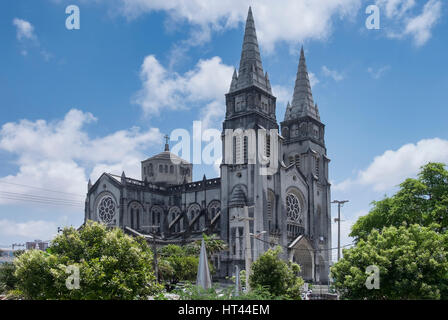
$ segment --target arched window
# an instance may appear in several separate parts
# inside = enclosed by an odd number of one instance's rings
[[[180,218],[177,217],[181,214],[181,211],[179,207],[175,206],[176,207],[171,207],[168,213],[168,224],[170,228],[171,231],[176,233],[181,231],[182,229],[183,231],[183,218]],[[178,218],[178,219],[175,224],[172,225],[173,221],[175,221],[177,218]]]
[[[159,172],[162,173],[163,173],[163,166],[161,163],[159,166]]]
[[[165,173],[168,173],[168,165],[165,165]]]
[[[221,206],[220,201],[216,200],[213,200],[208,206],[208,212],[210,224],[213,221],[220,211],[221,210]],[[214,226],[216,227],[214,228],[219,228],[219,222],[218,224],[219,217],[217,221],[216,219]]]
[[[173,174],[174,172],[174,167],[172,164],[170,167],[170,174]]]
[[[188,210],[187,214],[190,226],[191,228],[192,226],[193,231],[200,231],[200,224],[199,222],[200,218],[199,216],[201,211],[201,207],[197,204],[192,204],[188,209]]]
[[[161,222],[161,220],[163,213],[163,209],[159,206],[157,205],[152,207],[151,212],[152,221],[152,225],[156,226],[160,226]]]
[[[286,197],[287,219],[292,222],[296,223],[303,226],[303,214],[300,201],[296,195],[292,193],[289,193]]]
[[[287,234],[289,238],[295,238],[305,232],[305,219],[304,215],[305,209],[303,197],[298,190],[293,188],[288,192],[286,197],[287,229]]]

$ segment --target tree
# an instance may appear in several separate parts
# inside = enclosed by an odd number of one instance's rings
[[[10,262],[5,262],[7,263],[0,264],[0,293],[6,293],[10,291],[15,289],[15,287],[17,280],[15,276],[14,277],[15,268],[14,264]]]
[[[189,250],[185,247],[170,244],[160,249],[161,262],[164,268],[160,269],[160,278],[173,284],[177,283],[180,281],[193,281],[196,279],[199,261],[198,255],[190,254]]]
[[[332,267],[331,271],[335,286],[340,293],[342,298],[350,299],[448,299],[448,235],[438,233],[431,228],[415,224],[408,227],[404,225],[398,228],[394,226],[385,227],[380,231],[374,230],[368,235],[366,240],[361,239],[354,248],[344,250],[343,258]],[[367,279],[366,268],[372,265],[377,266],[379,270],[379,289],[367,289],[365,284]]]
[[[65,228],[62,233],[55,238],[46,252],[35,250],[27,251],[15,260],[16,271],[15,275],[18,280],[18,288],[26,299],[146,299],[150,295],[155,294],[161,291],[161,286],[156,284],[152,268],[152,254],[145,240],[141,238],[133,238],[124,234],[122,230],[117,228],[109,229],[103,225],[89,221],[79,230],[72,228]],[[74,266],[79,268],[80,282],[80,289],[69,290],[66,285],[66,280],[71,275],[67,273],[67,266]]]
[[[300,299],[302,287],[303,287],[304,283],[303,279],[299,276],[300,271],[300,267],[298,264],[290,262],[286,262],[279,257],[282,251],[280,247],[274,249],[270,249],[263,254],[253,263],[249,280],[251,287],[257,290],[261,289],[265,289],[273,296],[278,297],[282,297],[290,299]]]
[[[350,236],[355,238],[355,241],[362,239],[366,240],[372,229],[380,230],[384,227],[391,226],[400,227],[404,222],[408,225],[417,224],[424,226],[429,226],[438,232],[445,232],[448,228],[448,172],[445,168],[445,165],[440,163],[430,163],[422,167],[417,179],[407,179],[400,185],[400,189],[394,196],[386,198],[380,201],[373,202],[373,207],[369,214],[360,218],[353,226]]]

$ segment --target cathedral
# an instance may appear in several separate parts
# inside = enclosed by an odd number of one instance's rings
[[[288,103],[283,121],[278,124],[276,117],[276,98],[272,92],[268,74],[263,69],[252,12],[250,8],[246,23],[239,68],[230,80],[230,90],[225,96],[226,110],[222,134],[223,160],[220,167],[220,178],[192,181],[193,165],[170,152],[168,140],[164,151],[141,162],[141,180],[130,178],[123,172],[121,176],[105,173],[93,184],[89,181],[85,207],[85,220],[99,221],[109,226],[122,228],[129,235],[142,236],[160,246],[171,244],[182,245],[201,238],[203,233],[214,234],[228,244],[228,250],[215,255],[213,259],[217,273],[216,277],[222,279],[233,274],[237,264],[241,270],[245,268],[246,243],[245,230],[249,225],[250,239],[250,256],[253,262],[270,247],[281,246],[283,250],[283,258],[296,262],[301,266],[301,275],[307,283],[328,284],[331,252],[330,184],[328,180],[328,165],[330,161],[326,154],[325,127],[320,118],[318,106],[314,103],[303,48],[301,52],[292,102]],[[248,132],[252,130],[265,132],[265,136],[244,134],[231,136],[231,143],[225,143],[227,132]],[[270,162],[253,161],[250,150],[254,146],[257,154],[263,154]],[[266,174],[259,173],[263,166],[273,169]]]

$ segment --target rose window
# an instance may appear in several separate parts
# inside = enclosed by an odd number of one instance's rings
[[[103,198],[102,198],[98,206],[98,215],[100,219],[103,223],[108,224],[112,223],[114,218],[116,209],[116,205],[114,201],[111,196],[107,196]]]
[[[287,215],[288,219],[299,224],[303,224],[303,217],[301,211],[301,207],[299,199],[293,194],[288,194],[286,198]]]

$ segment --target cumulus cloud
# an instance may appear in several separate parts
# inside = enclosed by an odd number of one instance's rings
[[[419,15],[408,20],[404,32],[405,35],[409,35],[413,37],[414,43],[418,46],[422,46],[431,38],[432,34],[432,29],[441,17],[441,10],[442,4],[440,1],[430,0],[424,7],[423,12]]]
[[[380,192],[384,192],[392,189],[402,182],[407,178],[416,176],[422,166],[430,162],[439,162],[448,163],[448,141],[437,138],[432,139],[425,139],[420,141],[415,144],[410,143],[403,146],[396,150],[388,150],[381,155],[374,158],[373,162],[364,170],[359,171],[357,177],[353,179],[348,179],[334,186],[333,190],[346,190],[352,186],[363,185],[372,187],[374,191]]]
[[[156,127],[143,131],[136,127],[128,130],[121,130],[102,137],[91,138],[88,134],[85,127],[89,124],[98,120],[90,113],[81,111],[73,108],[65,115],[64,119],[50,122],[43,120],[30,121],[24,120],[4,124],[0,130],[0,150],[15,156],[19,172],[15,174],[0,178],[0,192],[4,191],[19,193],[25,195],[39,195],[39,189],[8,185],[12,183],[81,195],[85,194],[88,177],[96,180],[102,172],[111,172],[120,174],[124,169],[128,176],[139,178],[140,174],[139,162],[146,156],[142,153],[149,147],[158,144],[162,141],[162,135]],[[72,200],[82,204],[82,198],[76,198]]]
[[[428,42],[432,35],[432,30],[439,21],[441,16],[442,6],[442,2],[439,0],[429,0],[425,2],[420,13],[417,13],[419,9],[415,0],[377,0],[376,3],[382,8],[383,8],[389,21],[387,33],[390,38],[400,38],[411,37],[416,46],[422,46]],[[424,2],[419,2],[420,4]]]
[[[186,22],[196,27],[192,38],[198,43],[209,40],[211,31],[219,31],[230,28],[234,28],[246,20],[248,6],[252,5],[260,42],[267,51],[271,51],[276,43],[282,41],[295,45],[309,39],[324,40],[331,35],[334,21],[341,18],[355,16],[361,4],[362,0],[305,0],[301,1],[293,0],[282,0],[278,1],[262,0],[254,2],[250,0],[230,0],[226,1],[210,0],[193,0],[189,1],[175,0],[167,1],[139,0],[133,1],[121,0],[121,12],[126,16],[131,19],[145,13],[164,11],[170,16],[169,23]]]
[[[140,75],[142,83],[142,88],[138,91],[134,97],[133,102],[140,105],[145,114],[159,114],[165,110],[172,110],[187,109],[191,107],[202,107],[201,114],[204,122],[203,126],[207,127],[211,125],[215,119],[222,119],[225,110],[224,99],[224,94],[228,91],[234,68],[223,63],[220,57],[214,57],[210,59],[200,60],[193,69],[182,74],[169,71],[163,67],[154,55],[150,55],[145,58],[141,68]]]
[[[36,38],[36,37],[34,33],[34,26],[29,22],[25,20],[17,18],[13,18],[13,24],[16,28],[16,35],[18,40],[20,41],[28,39],[28,40],[32,40]]]
[[[326,65],[322,66],[322,72],[324,75],[324,76],[332,78],[333,80],[339,82],[337,81],[341,81],[344,79],[344,75],[338,71],[329,69]]]
[[[50,240],[49,236],[56,234],[58,225],[54,222],[50,221],[36,220],[32,220],[24,222],[18,222],[6,219],[2,219],[0,222],[0,234],[3,237],[17,237],[29,239],[33,239]]]

